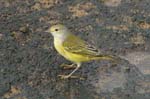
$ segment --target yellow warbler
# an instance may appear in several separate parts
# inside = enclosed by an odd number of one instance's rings
[[[67,27],[61,24],[56,24],[58,25],[54,25],[49,28],[46,32],[50,32],[53,35],[54,39],[54,45],[59,54],[60,54],[68,60],[74,63],[75,65],[76,63],[76,67],[70,74],[66,75],[61,75],[62,78],[67,78],[71,77],[71,76],[74,72],[78,70],[81,65],[82,61],[83,62],[94,60],[111,60],[113,61],[115,57],[116,56],[109,55],[105,55],[107,54],[102,53],[94,47],[88,44],[88,43],[81,39],[77,36],[71,33]]]

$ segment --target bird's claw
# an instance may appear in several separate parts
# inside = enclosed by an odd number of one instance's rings
[[[75,64],[67,65],[69,64],[61,64],[60,67],[62,67],[64,69],[72,69],[76,68]]]
[[[65,75],[58,75],[58,77],[60,77],[62,79],[66,79],[70,78],[77,79],[77,78],[81,80],[85,80],[85,78],[77,76],[73,76]]]
[[[68,79],[70,77],[67,75],[58,75],[58,77],[60,77],[62,79]]]

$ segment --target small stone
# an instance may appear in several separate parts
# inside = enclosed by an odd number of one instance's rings
[[[145,38],[141,33],[137,33],[139,34],[135,35],[132,37],[130,39],[131,42],[136,45],[143,45],[145,42]]]
[[[0,33],[0,41],[2,38],[3,36],[4,35]]]
[[[121,4],[121,0],[103,0],[104,4],[109,7],[116,7],[120,5]]]

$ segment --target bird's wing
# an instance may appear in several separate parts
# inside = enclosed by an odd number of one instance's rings
[[[63,46],[66,51],[76,54],[88,56],[96,56],[100,55],[100,51],[95,48],[95,47],[90,45],[86,42],[80,39],[80,38],[73,35],[71,35],[63,42]]]

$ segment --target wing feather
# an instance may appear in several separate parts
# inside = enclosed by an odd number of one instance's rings
[[[94,56],[92,57],[100,55],[100,51],[95,48],[94,46],[90,45],[86,42],[80,39],[80,38],[73,35],[70,35],[63,43],[64,49],[69,52],[76,54],[88,56]]]

